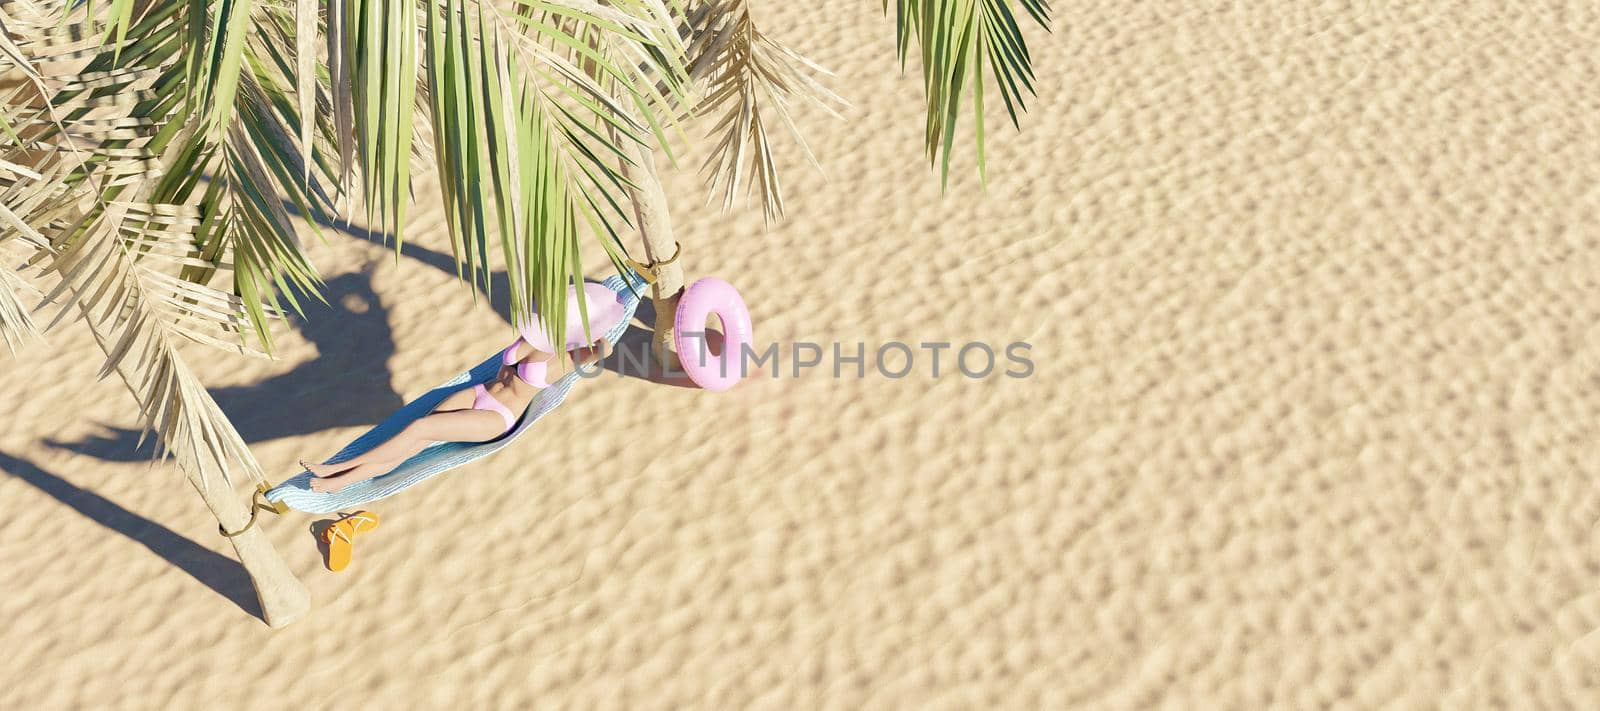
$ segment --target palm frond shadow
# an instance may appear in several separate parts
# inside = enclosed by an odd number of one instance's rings
[[[700,388],[680,370],[668,369],[655,359],[651,347],[655,317],[652,301],[645,300],[640,303],[636,316],[645,326],[634,324],[627,329],[619,340],[612,355],[600,363],[601,367],[621,376],[642,379],[656,384],[694,389]],[[707,339],[720,354],[720,334],[708,331]]]
[[[86,517],[138,543],[236,605],[246,613],[260,619],[262,612],[247,573],[239,563],[89,490],[80,487],[22,458],[0,451],[0,471],[39,490]]]
[[[210,393],[246,442],[251,444],[341,427],[367,425],[380,421],[405,404],[403,397],[393,389],[387,363],[396,350],[385,305],[371,287],[371,271],[340,275],[328,281],[323,292],[327,303],[307,302],[305,318],[290,314],[294,328],[317,347],[318,356],[292,370],[248,385],[209,388]],[[109,461],[137,461],[151,457],[151,437],[141,446],[139,429],[108,426],[105,433],[72,442],[46,439],[48,445]]]

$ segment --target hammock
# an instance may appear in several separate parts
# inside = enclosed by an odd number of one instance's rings
[[[496,439],[484,442],[443,442],[432,445],[408,459],[389,473],[350,485],[336,492],[320,493],[309,489],[311,473],[303,472],[266,492],[265,499],[307,513],[330,513],[394,495],[437,475],[504,448],[546,414],[560,405],[581,376],[575,371],[567,374],[535,396],[512,429]],[[428,414],[449,395],[461,389],[491,380],[501,368],[501,357],[499,351],[485,361],[414,400],[345,447],[328,460],[331,464],[346,461],[388,440],[413,421]],[[624,317],[604,335],[615,345],[627,329],[639,302],[638,292],[646,285],[642,278],[630,271],[626,286],[621,276],[611,276],[603,284],[620,295],[624,308]]]

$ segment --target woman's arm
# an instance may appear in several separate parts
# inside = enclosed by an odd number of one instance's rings
[[[548,361],[554,356],[552,354],[538,349],[529,344],[526,340],[519,340],[515,353],[514,352],[515,363],[532,363]]]
[[[611,354],[611,345],[606,337],[601,337],[594,345],[575,349],[570,352],[571,357],[574,367],[580,367],[584,365],[602,360]]]
[[[563,353],[561,357],[532,347],[524,341],[520,341],[516,354],[519,358],[516,363],[546,363],[552,379],[567,372],[571,368],[578,367],[601,360],[610,355],[611,349],[609,341],[603,337],[592,346],[577,348]]]

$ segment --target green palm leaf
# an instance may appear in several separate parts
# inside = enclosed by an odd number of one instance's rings
[[[584,277],[577,251],[585,233],[598,238],[618,265],[623,251],[617,227],[627,186],[618,169],[625,143],[660,138],[663,125],[672,121],[655,87],[661,75],[675,78],[665,83],[669,96],[682,74],[681,52],[667,7],[655,2],[569,3],[514,0],[510,10],[475,0],[443,0],[424,11],[422,64],[432,125],[433,152],[459,271],[488,290],[490,242],[495,240],[508,276],[513,317],[520,320],[536,313],[552,332],[564,330],[566,284]],[[358,143],[375,153],[375,146],[360,124],[373,119],[356,111]],[[352,103],[361,105],[359,86]]]
[[[1025,110],[1024,96],[1034,94],[1032,59],[1009,0],[895,0],[897,46],[903,68],[913,44],[919,48],[926,96],[925,149],[930,161],[940,161],[941,185],[948,183],[950,157],[964,95],[970,93],[973,106],[974,136],[980,178],[986,173],[983,103],[986,82],[993,78],[1013,125],[1018,125],[1018,114]],[[1049,28],[1048,5],[1042,0],[1016,0],[1039,26]],[[883,0],[886,12],[889,0]]]

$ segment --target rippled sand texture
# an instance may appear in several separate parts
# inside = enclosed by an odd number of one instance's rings
[[[611,377],[587,383],[525,443],[373,508],[384,518],[343,575],[322,570],[303,515],[269,521],[272,536],[317,599],[311,617],[278,633],[257,622],[210,517],[173,468],[130,460],[133,405],[117,383],[90,381],[96,351],[78,324],[0,367],[0,513],[0,708],[1079,708],[1600,707],[1600,122],[1600,5],[1564,2],[1059,2],[1054,33],[1033,32],[1042,88],[1019,136],[997,130],[986,194],[964,152],[945,196],[922,160],[918,80],[896,75],[891,27],[871,1],[762,4],[757,21],[838,73],[849,122],[803,113],[827,177],[810,172],[786,143],[790,219],[763,233],[758,210],[719,215],[691,169],[669,176],[690,272],[727,278],[745,293],[763,341],[1030,341],[1037,370],[1031,379],[932,377],[925,359],[903,380],[786,373],[718,395]],[[490,306],[455,285],[437,210],[422,215],[405,258],[337,230],[312,249],[335,294],[309,325],[286,330],[281,361],[259,362],[194,353],[199,368],[273,473],[331,451],[384,413],[502,345],[509,331]]]

